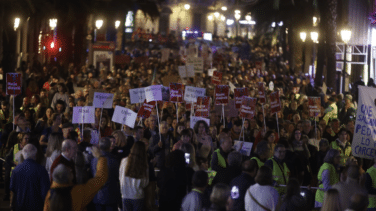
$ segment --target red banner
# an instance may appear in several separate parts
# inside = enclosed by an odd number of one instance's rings
[[[309,109],[309,116],[312,117],[316,117],[321,115],[321,98],[319,97],[308,97]]]
[[[262,82],[258,82],[258,94],[259,100],[261,104],[265,104],[266,102],[265,96],[265,92],[264,83]]]
[[[216,71],[214,71],[213,74],[212,79],[212,83],[218,85],[220,85],[222,81],[222,72]]]
[[[183,102],[183,85],[179,83],[170,83],[170,102],[177,103],[179,103]]]
[[[242,102],[242,104],[240,110],[240,117],[248,119],[253,119],[255,115],[256,111],[256,104],[257,100],[256,98],[248,97],[243,97]]]
[[[217,85],[215,89],[215,105],[224,105],[228,104],[229,100],[229,86],[227,85]]]
[[[281,105],[279,95],[279,91],[277,91],[272,93],[271,92],[270,99],[270,103],[271,113],[273,114],[277,113],[281,111]]]
[[[151,114],[153,109],[156,104],[156,102],[154,101],[152,101],[148,103],[147,104],[146,100],[145,100],[142,106],[138,112],[137,117],[140,117],[145,119],[146,118],[150,117]]]
[[[209,117],[209,112],[210,104],[209,106],[210,101],[210,97],[204,96],[206,97],[198,97],[197,99],[197,103],[195,107],[195,116],[200,117]]]
[[[243,96],[248,96],[248,88],[235,88],[234,90],[235,104],[237,109],[240,109],[242,104]]]
[[[21,74],[19,73],[7,73],[6,78],[6,94],[9,95],[18,95],[22,93],[22,88],[21,90],[22,85],[21,80]]]

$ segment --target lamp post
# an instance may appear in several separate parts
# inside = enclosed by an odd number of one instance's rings
[[[251,15],[249,14],[248,13],[245,17],[245,18],[247,22],[247,39],[249,39],[249,26],[252,19]]]
[[[307,35],[306,32],[300,32],[300,37],[303,43],[303,47],[302,60],[303,60],[302,71],[304,74],[305,66],[305,50],[306,46],[305,48],[305,43]]]
[[[100,29],[103,25],[103,20],[99,19],[100,20],[96,20],[95,25],[96,27],[94,31],[94,42],[98,41],[97,40],[97,31],[100,30]]]
[[[181,6],[178,11],[179,11],[177,15],[178,16],[177,20],[177,24],[178,30],[177,34],[181,39],[181,32],[180,21],[181,23],[180,15],[183,10],[182,11]],[[190,8],[191,7],[190,4],[186,4],[183,6],[186,11],[188,11]]]
[[[342,80],[342,93],[345,93],[345,86],[346,76],[347,54],[347,44],[349,41],[351,37],[351,33],[352,33],[350,29],[346,28],[345,28],[341,30],[341,37],[345,45],[344,46],[344,63],[343,70],[342,75],[343,73]]]
[[[20,25],[20,18],[15,18],[14,25],[14,29],[17,33],[17,40],[16,47],[17,61],[16,60],[17,69],[20,65],[20,54],[21,38],[21,30],[18,29]]]
[[[318,36],[319,36],[318,32],[313,31],[313,32],[310,33],[311,37],[312,42],[313,40],[313,45],[312,60],[312,77],[314,77],[315,73],[315,63],[316,57],[315,59],[316,55],[316,45],[314,44],[318,43]]]
[[[238,27],[240,16],[241,18],[240,10],[235,10],[235,15],[234,16],[236,20],[236,37],[238,37],[238,31],[239,25]]]

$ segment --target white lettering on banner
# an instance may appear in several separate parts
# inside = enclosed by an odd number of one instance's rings
[[[103,93],[95,92],[94,94],[93,103],[94,107],[98,108],[102,108],[111,109],[112,107],[114,96],[114,94],[108,93]]]
[[[130,95],[131,104],[142,103],[143,103],[146,98],[145,92],[145,88],[138,88],[134,89],[130,89],[129,91]]]
[[[160,85],[153,85],[145,88],[145,92],[146,100],[147,102],[156,101],[162,101],[162,86]]]
[[[204,97],[205,95],[206,89],[204,88],[200,88],[188,86],[187,85],[185,89],[184,100],[187,102],[197,102],[197,97]]]
[[[131,128],[134,128],[134,125],[137,117],[137,113],[136,113],[131,110],[130,109],[119,106],[116,106],[112,117],[112,121],[117,123],[126,125]]]
[[[359,94],[358,107],[356,117],[355,129],[353,138],[352,147],[352,152],[353,156],[369,159],[373,159],[376,154],[376,114],[375,110],[376,110],[375,104],[376,100],[375,95],[376,89],[370,87],[358,86],[359,90]]]
[[[86,106],[84,107],[73,107],[73,111],[72,122],[74,124],[93,123],[95,123],[95,107],[93,106]]]
[[[190,120],[190,128],[191,128],[193,129],[195,124],[197,124],[195,123],[201,120],[205,121],[209,126],[210,124],[210,119],[205,118],[201,117],[192,116]]]

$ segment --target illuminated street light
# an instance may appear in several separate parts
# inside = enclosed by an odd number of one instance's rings
[[[103,26],[103,20],[97,20],[95,24],[96,28],[99,29]]]
[[[227,7],[226,6],[222,6],[221,8],[223,11],[227,11]]]
[[[121,21],[117,20],[116,22],[115,20],[115,27],[117,30],[120,25]]]
[[[242,12],[239,10],[235,10],[235,12],[234,10],[235,14],[240,14]]]
[[[15,18],[14,27],[15,32],[16,31],[20,24],[20,18]]]
[[[239,20],[241,16],[239,13],[236,13],[234,16],[236,20]]]
[[[221,15],[221,21],[225,21],[225,19],[226,19],[224,15]]]
[[[189,4],[185,4],[184,7],[187,11],[188,10],[190,9],[190,5]]]
[[[245,18],[248,22],[251,21],[251,16],[250,15],[246,15]]]
[[[346,27],[345,28],[341,30],[341,37],[344,43],[345,43],[344,48],[344,64],[342,74],[342,93],[345,93],[345,87],[346,87],[345,83],[347,66],[347,43],[350,41],[351,37],[351,33],[352,33],[350,29]]]
[[[316,26],[317,24],[317,17],[314,16],[313,19],[313,26]]]
[[[234,20],[232,19],[227,19],[226,23],[227,25],[231,25],[234,24]]]
[[[341,31],[341,37],[343,41],[343,42],[347,44],[349,41],[351,37],[351,32],[352,34],[351,30],[350,30],[346,28],[342,30]]]
[[[49,25],[52,31],[53,30],[56,28],[57,24],[57,19],[49,19]]]
[[[274,27],[272,28],[276,27],[276,23],[274,22],[273,21],[271,26]]]
[[[316,32],[312,32],[310,33],[312,41],[315,43],[319,42],[318,41],[318,33]]]
[[[220,12],[215,12],[214,14],[215,18],[218,18],[220,14],[218,13]]]
[[[300,37],[303,42],[305,42],[307,36],[306,32],[300,32]]]
[[[208,18],[208,20],[211,20],[209,21],[213,20],[213,16],[211,15],[209,15]]]

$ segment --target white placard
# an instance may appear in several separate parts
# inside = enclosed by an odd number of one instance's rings
[[[190,128],[191,128],[193,129],[195,124],[199,121],[201,120],[205,121],[208,125],[209,127],[210,125],[210,119],[205,118],[201,117],[192,116],[190,119]]]
[[[208,69],[208,76],[212,77],[215,70],[216,71],[218,70],[215,68],[211,68],[213,69]]]
[[[185,89],[184,100],[187,102],[197,102],[197,97],[204,96],[205,96],[206,89],[204,88],[200,88],[188,86],[186,86]]]
[[[194,77],[195,75],[194,66],[192,65],[186,65],[187,77]]]
[[[91,138],[90,143],[94,145],[97,145],[99,143],[99,139],[100,139],[98,130],[92,130],[91,128]]]
[[[93,106],[96,108],[104,108],[108,109],[112,108],[113,101],[114,97],[114,94],[108,93],[104,93],[96,92],[94,93],[93,102]]]
[[[142,88],[131,89],[129,90],[130,96],[131,104],[142,103],[143,103],[146,98],[145,93],[145,89],[144,87]]]
[[[202,73],[203,71],[203,58],[201,57],[187,57],[186,64],[187,65],[193,65],[194,67],[194,72],[197,73]]]
[[[137,113],[136,113],[131,110],[130,109],[119,106],[116,106],[112,117],[112,121],[121,124],[126,125],[131,128],[134,128],[134,125],[137,117]]]
[[[184,66],[178,66],[179,77],[180,76],[182,78],[186,78],[187,76],[186,67]]]
[[[251,151],[253,146],[253,143],[252,142],[242,142],[244,141],[235,140],[234,142],[234,146],[235,150],[239,152],[244,155],[249,156],[251,155]],[[243,143],[243,145],[241,149],[240,148],[242,144]]]
[[[95,123],[95,107],[93,106],[85,106],[83,107],[73,107],[73,111],[72,122],[74,124],[91,123]]]
[[[162,85],[153,85],[145,88],[145,92],[146,100],[147,102],[156,101],[162,101]]]
[[[178,68],[179,76],[182,78],[193,77],[195,76],[194,67],[193,65],[188,65],[186,66],[179,66]]]

